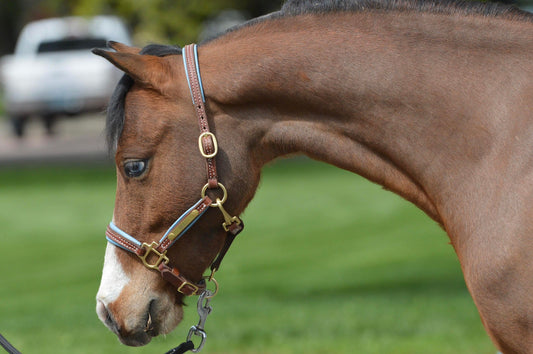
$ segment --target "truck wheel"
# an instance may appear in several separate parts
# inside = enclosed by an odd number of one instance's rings
[[[54,132],[55,121],[56,123],[56,118],[55,116],[51,114],[47,114],[42,117],[43,122],[46,130],[46,134],[50,136],[54,135],[55,131]]]
[[[14,133],[16,137],[21,138],[24,136],[26,121],[27,121],[27,117],[23,116],[16,116],[11,118],[11,124],[13,129],[13,133]]]

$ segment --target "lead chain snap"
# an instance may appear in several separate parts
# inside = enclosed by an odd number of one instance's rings
[[[192,336],[195,335],[201,337],[201,341],[198,347],[191,349],[191,352],[196,353],[200,352],[202,350],[206,340],[207,335],[205,331],[202,329],[197,328],[197,326],[192,326],[189,331],[187,338],[187,341],[192,341]]]

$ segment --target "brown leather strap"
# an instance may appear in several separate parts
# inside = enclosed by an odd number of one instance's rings
[[[239,219],[241,223],[232,223],[228,229],[225,242],[221,250],[216,258],[211,265],[210,269],[214,272],[218,271],[220,267],[222,261],[233,242],[237,235],[242,231],[244,227],[244,223]]]
[[[206,133],[210,133],[205,104],[203,100],[199,77],[197,73],[199,69],[196,66],[194,47],[195,47],[194,43],[184,47],[183,50],[185,54],[187,73],[196,114],[198,119],[201,135],[201,143],[203,151],[207,156],[215,152],[215,142],[211,134],[204,134]],[[206,158],[208,185],[209,189],[214,189],[218,188],[218,180],[215,157],[211,158]]]
[[[116,232],[108,225],[105,233],[107,237],[122,247],[137,255],[138,256],[143,256],[145,252],[142,247],[140,247],[132,242],[131,242]]]
[[[164,263],[160,263],[158,267],[162,277],[167,281],[177,288],[179,292],[185,295],[196,295],[205,289],[205,282],[202,280],[201,282],[197,283],[192,282],[180,274],[179,270],[177,268],[171,267]],[[146,249],[130,241],[112,229],[108,226],[106,230],[106,236],[114,242],[140,257],[143,257],[146,253]]]
[[[206,288],[205,281],[202,280],[200,283],[193,283],[189,281],[184,277],[180,274],[178,269],[170,267],[162,262],[159,266],[159,270],[163,278],[174,286],[181,293],[188,296],[200,294]]]

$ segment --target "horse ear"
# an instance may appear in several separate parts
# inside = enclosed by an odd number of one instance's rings
[[[134,54],[139,54],[141,50],[141,48],[125,45],[125,44],[113,41],[108,41],[107,44],[108,47],[116,51],[116,52],[120,52]]]
[[[132,47],[128,47],[122,44],[116,43],[109,45],[114,49],[118,49],[122,51],[113,52],[97,48],[92,50],[93,54],[101,56],[133,78],[135,81],[156,89],[162,86],[168,80],[171,75],[170,71],[171,67],[164,58],[148,55],[143,55],[137,54],[136,50]]]

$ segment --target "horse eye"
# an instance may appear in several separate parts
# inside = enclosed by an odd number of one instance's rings
[[[124,171],[127,177],[132,178],[141,176],[145,171],[147,166],[147,160],[129,160],[124,163]]]

